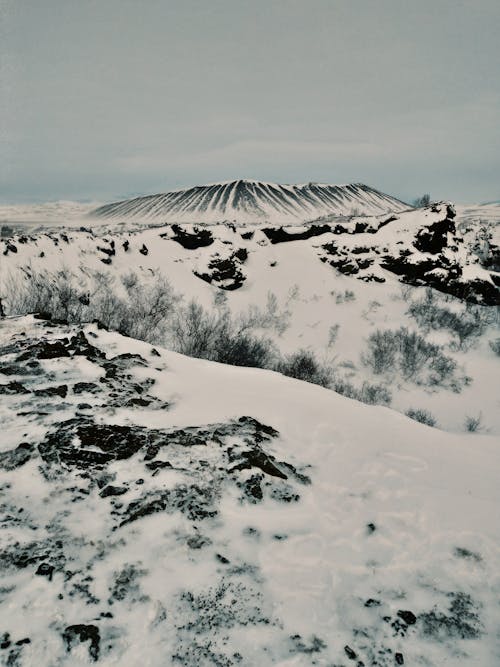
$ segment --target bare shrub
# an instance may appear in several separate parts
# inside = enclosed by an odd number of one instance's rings
[[[280,310],[278,300],[275,294],[269,291],[267,295],[266,305],[264,309],[254,305],[250,305],[247,311],[238,316],[239,325],[242,330],[259,329],[267,329],[276,331],[281,336],[287,329],[289,325],[290,315],[290,311],[286,310]]]
[[[276,366],[275,369],[285,375],[329,388],[331,384],[333,376],[333,368],[328,364],[319,362],[313,352],[302,349],[292,354],[287,356],[279,361]]]
[[[452,346],[456,349],[465,350],[472,346],[477,339],[481,336],[492,322],[495,315],[491,308],[468,304],[464,311],[457,313],[437,303],[433,290],[429,288],[426,292],[424,299],[411,303],[408,312],[425,331],[445,329],[453,335],[455,340]]]
[[[466,431],[473,433],[483,430],[482,419],[482,414],[480,413],[476,416],[466,416],[464,423],[464,427]]]
[[[418,422],[432,427],[436,426],[436,420],[434,416],[428,411],[424,409],[418,409],[410,408],[405,413],[408,417]]]
[[[356,297],[354,291],[346,289],[343,293],[341,293],[337,294],[336,299],[336,304],[341,304],[350,302],[355,301]]]
[[[420,335],[403,327],[397,330],[377,330],[368,337],[368,351],[362,355],[362,362],[370,368],[376,374],[382,374],[397,371],[406,379],[418,384],[443,385],[452,381],[457,366],[455,361],[443,353],[440,346],[428,342]]]
[[[354,399],[370,405],[390,405],[392,401],[392,396],[389,390],[383,385],[372,384],[368,382],[364,382],[361,388],[357,388],[350,382],[342,378],[335,378],[332,384],[332,388],[338,393],[346,397]]]
[[[428,206],[431,204],[430,194],[425,194],[413,200],[412,205],[415,208],[420,208]]]
[[[272,368],[277,352],[271,340],[251,333],[248,327],[248,323],[233,318],[227,309],[223,309],[216,312],[207,312],[198,302],[192,301],[184,307],[178,308],[171,323],[170,330],[171,343],[174,349],[186,355],[234,365],[267,368]]]
[[[99,320],[104,326],[131,337],[156,343],[160,338],[179,299],[166,278],[160,276],[144,284],[140,282],[135,274],[129,274],[123,277],[121,293],[115,279],[107,273],[96,272],[90,276],[87,285],[79,285],[75,276],[67,270],[52,273],[46,272],[26,272],[23,281],[10,276],[5,285],[9,314],[16,315],[40,312],[48,314],[54,319],[75,323]]]
[[[49,314],[55,319],[69,321],[79,321],[81,314],[85,307],[85,293],[81,290],[74,287],[75,280],[69,270],[65,269],[52,273],[45,271],[35,271],[28,267],[16,276],[10,274],[6,279],[3,286],[8,315],[22,315],[39,312]]]
[[[336,342],[338,337],[340,326],[339,324],[336,324],[329,327],[329,331],[328,346],[329,347],[333,346]]]

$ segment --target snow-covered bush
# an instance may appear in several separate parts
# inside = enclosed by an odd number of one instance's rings
[[[408,417],[418,422],[432,427],[436,425],[436,420],[432,413],[424,409],[418,409],[410,408],[405,413]]]

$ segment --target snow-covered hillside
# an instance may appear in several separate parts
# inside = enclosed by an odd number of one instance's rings
[[[233,313],[247,312],[250,307],[265,308],[272,292],[274,313],[261,333],[272,338],[283,355],[306,348],[335,368],[337,390],[353,395],[365,385],[383,388],[378,398],[400,412],[422,408],[433,413],[439,428],[461,432],[467,418],[480,419],[482,431],[500,434],[499,359],[491,346],[500,335],[498,312],[494,306],[478,306],[476,313],[463,297],[485,303],[498,303],[498,273],[483,268],[456,231],[447,203],[426,209],[390,216],[355,218],[348,224],[330,223],[287,227],[259,226],[251,229],[226,225],[171,225],[148,228],[110,224],[76,230],[14,235],[0,243],[0,296],[8,313],[12,284],[29,286],[41,272],[57,278],[78,292],[83,300],[92,304],[95,273],[110,277],[113,289],[120,290],[122,280],[135,273],[139,285],[146,287],[163,275],[186,302],[193,298],[210,311],[221,298]],[[403,327],[424,337],[430,343],[439,346],[455,368],[448,381],[431,387],[415,377],[402,378],[396,371],[374,374],[363,360],[370,337],[378,331],[396,331]],[[428,284],[445,292],[433,291],[434,309],[452,323],[462,322],[473,329],[469,339],[462,344],[453,328],[428,329],[411,312],[424,298]],[[431,312],[431,305],[424,304],[422,311]]]
[[[498,473],[500,462],[499,441],[486,435],[455,435],[421,425],[386,408],[366,406],[321,388],[266,371],[231,367],[192,359],[91,326],[63,327],[29,317],[2,320],[0,330],[2,444],[0,455],[0,489],[3,512],[0,605],[2,621],[1,663],[21,667],[124,665],[128,667],[274,665],[293,667],[344,665],[435,665],[492,667],[500,663]]]
[[[283,185],[251,180],[236,180],[227,182],[195,187],[162,194],[141,197],[102,206],[92,213],[98,217],[114,218],[124,220],[134,220],[202,224],[227,221],[242,224],[262,223],[291,224],[312,220],[325,215],[333,214],[341,216],[356,214],[371,215],[399,211],[411,208],[406,204],[363,184],[333,185],[311,183],[299,185]]]

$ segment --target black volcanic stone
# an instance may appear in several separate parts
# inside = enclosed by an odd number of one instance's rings
[[[100,649],[100,633],[98,627],[94,625],[78,624],[67,626],[62,635],[68,654],[77,643],[89,642],[88,652],[91,659],[95,662],[99,659]]]
[[[47,577],[49,581],[52,581],[53,574],[55,567],[49,564],[44,562],[39,565],[35,573],[36,575],[43,576]]]
[[[41,397],[50,397],[59,396],[64,399],[67,395],[68,388],[67,385],[60,385],[58,386],[50,387],[43,389],[35,390],[35,395]]]
[[[410,611],[404,610],[399,610],[397,614],[399,618],[400,618],[408,625],[414,625],[416,622],[416,617],[414,613]]]

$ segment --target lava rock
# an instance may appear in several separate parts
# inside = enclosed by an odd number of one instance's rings
[[[90,658],[95,662],[99,659],[100,649],[100,633],[98,627],[94,625],[77,624],[68,626],[64,631],[62,636],[68,653],[71,651],[75,644],[89,641],[88,653]]]

